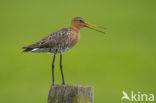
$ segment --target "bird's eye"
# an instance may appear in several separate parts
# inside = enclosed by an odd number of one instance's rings
[[[85,21],[82,20],[78,20],[83,23]]]

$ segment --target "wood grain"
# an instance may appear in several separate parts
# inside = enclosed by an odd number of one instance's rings
[[[55,86],[51,86],[48,97],[48,103],[94,103],[94,91],[93,87],[87,86],[71,85],[57,85]]]

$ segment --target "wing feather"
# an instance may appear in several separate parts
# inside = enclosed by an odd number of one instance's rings
[[[23,52],[28,52],[34,49],[35,48],[55,48],[53,47],[58,46],[62,41],[63,43],[63,39],[66,39],[64,38],[68,36],[64,35],[67,33],[69,29],[68,28],[64,28],[56,32],[54,32],[45,37],[39,41],[31,45],[24,47],[22,48],[25,49]]]

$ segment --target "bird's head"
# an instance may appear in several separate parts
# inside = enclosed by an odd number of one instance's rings
[[[77,28],[81,28],[85,26],[85,23],[83,19],[79,17],[74,17],[72,20],[72,24],[70,25],[77,27]]]
[[[94,30],[100,32],[105,33],[102,31],[98,30],[92,27],[100,28],[105,29],[103,27],[91,24],[89,24],[86,22],[80,17],[75,17],[72,19],[71,26],[71,27],[76,29],[80,30],[80,28],[86,27]]]

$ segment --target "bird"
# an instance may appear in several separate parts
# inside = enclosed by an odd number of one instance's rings
[[[91,24],[89,24],[86,22],[85,22],[83,18],[79,17],[75,17],[73,18],[72,19],[71,24],[68,28],[64,28],[52,33],[40,40],[30,45],[22,47],[24,49],[23,52],[27,52],[40,53],[49,53],[53,55],[52,64],[52,83],[53,87],[55,85],[54,76],[54,66],[55,58],[56,54],[60,54],[60,68],[62,79],[62,85],[65,85],[64,74],[63,76],[62,61],[62,53],[72,48],[80,39],[80,29],[86,27],[102,33],[106,33],[104,32],[94,28],[95,27],[99,28],[103,28],[103,27]]]

